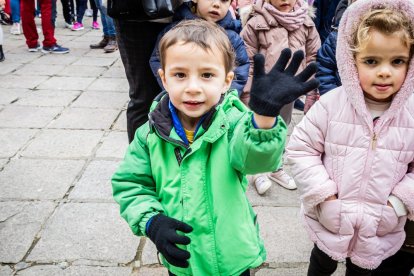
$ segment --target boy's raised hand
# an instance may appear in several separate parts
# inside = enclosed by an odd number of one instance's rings
[[[186,233],[190,233],[194,229],[187,224],[183,222],[166,216],[162,214],[158,214],[153,217],[148,228],[147,234],[149,238],[153,241],[157,249],[164,257],[169,263],[175,266],[185,268],[189,266],[188,259],[190,258],[190,254],[188,251],[178,248],[176,244],[188,245],[191,241],[189,237],[177,234],[176,230]]]
[[[252,111],[260,115],[271,117],[275,117],[279,115],[280,111],[283,106],[292,102],[302,95],[317,88],[320,82],[316,79],[307,80],[316,73],[317,67],[315,63],[310,64],[300,73],[296,77],[295,75],[304,57],[303,51],[296,51],[293,55],[291,62],[286,66],[292,55],[290,48],[285,48],[274,66],[267,75],[264,68],[265,60],[263,54],[256,54],[254,57],[254,66],[252,86],[250,92],[250,100],[249,105]]]

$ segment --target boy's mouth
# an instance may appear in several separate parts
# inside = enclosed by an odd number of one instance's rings
[[[196,101],[184,101],[183,103],[186,105],[193,106],[197,106],[202,104],[204,102]]]

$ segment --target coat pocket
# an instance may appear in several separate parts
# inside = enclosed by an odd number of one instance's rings
[[[317,206],[317,210],[316,213],[319,223],[323,225],[326,229],[335,234],[339,233],[339,232],[341,225],[341,200],[336,199],[338,200],[331,200],[322,202]]]
[[[395,210],[391,207],[387,205],[384,205],[382,209],[382,213],[379,221],[376,233],[377,236],[384,236],[393,231],[397,226],[399,221],[398,217],[395,212]]]

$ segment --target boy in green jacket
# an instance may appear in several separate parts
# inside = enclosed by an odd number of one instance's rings
[[[160,43],[161,66],[159,73],[167,93],[160,94],[155,101],[149,114],[149,121],[138,129],[122,163],[112,178],[113,194],[120,207],[121,216],[127,221],[134,234],[148,237],[156,246],[163,258],[163,262],[171,275],[249,275],[249,269],[259,266],[267,257],[260,237],[256,217],[245,195],[247,184],[245,175],[275,170],[281,160],[287,129],[279,114],[281,107],[318,86],[317,80],[306,81],[317,71],[313,64],[296,76],[296,72],[303,57],[303,52],[297,52],[293,55],[291,63],[285,68],[291,57],[291,50],[285,49],[275,66],[267,75],[264,71],[264,58],[261,54],[254,58],[254,76],[249,111],[237,97],[237,91],[228,91],[233,78],[234,53],[226,34],[217,24],[195,20],[182,22],[165,34]]]

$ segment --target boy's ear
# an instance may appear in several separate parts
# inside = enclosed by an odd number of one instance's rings
[[[225,84],[223,88],[224,88],[223,94],[228,91],[234,78],[234,73],[233,71],[229,71],[231,72],[227,73],[225,80]]]
[[[165,74],[164,70],[160,68],[159,70],[158,68],[158,75],[159,75],[162,82],[164,88],[167,90],[166,83]]]

